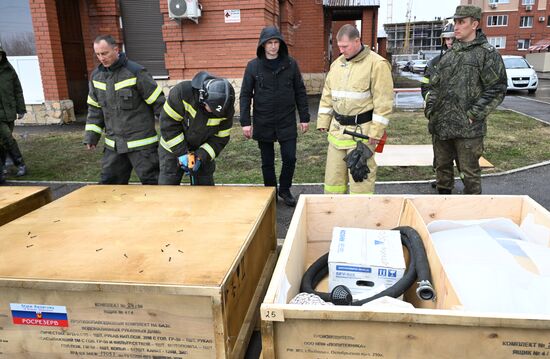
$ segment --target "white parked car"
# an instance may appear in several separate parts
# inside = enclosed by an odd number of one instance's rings
[[[427,67],[428,60],[414,60],[413,63],[412,68],[412,72],[415,73],[425,73],[426,65]]]
[[[535,93],[538,86],[538,78],[536,72],[528,62],[523,57],[519,56],[504,55],[502,57],[506,68],[507,78],[507,90],[528,90],[529,93]]]

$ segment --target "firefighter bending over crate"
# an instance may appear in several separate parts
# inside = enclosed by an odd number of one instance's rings
[[[160,128],[161,136],[159,149],[160,167],[159,185],[179,185],[184,174],[190,175],[191,185],[214,185],[215,159],[229,142],[230,131],[233,123],[235,94],[232,85],[225,79],[216,77],[203,71],[195,75],[191,81],[184,81],[175,86],[171,91],[160,115]]]

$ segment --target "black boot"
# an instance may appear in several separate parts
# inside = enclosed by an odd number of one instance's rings
[[[297,202],[295,198],[290,191],[291,190],[285,189],[287,190],[281,190],[280,188],[278,195],[283,201],[286,205],[291,207],[295,207]]]
[[[6,183],[5,182],[4,167],[2,163],[0,163],[0,184]]]
[[[452,191],[449,189],[444,189],[438,188],[438,193],[444,195],[452,194]]]

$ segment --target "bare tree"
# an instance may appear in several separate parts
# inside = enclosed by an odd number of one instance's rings
[[[36,51],[34,35],[32,32],[18,32],[20,33],[8,34],[0,34],[0,42],[4,50],[8,56],[31,56],[36,55]]]

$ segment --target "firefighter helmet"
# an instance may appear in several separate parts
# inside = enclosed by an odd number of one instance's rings
[[[192,86],[199,91],[199,102],[204,105],[208,105],[211,111],[217,116],[223,117],[228,115],[229,111],[233,108],[235,99],[235,93],[234,89],[227,79],[216,77],[204,71],[201,71],[192,79]]]
[[[447,23],[444,27],[441,34],[441,38],[455,38],[454,29],[454,24],[450,23]]]

